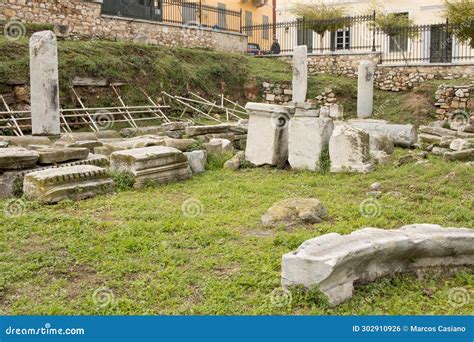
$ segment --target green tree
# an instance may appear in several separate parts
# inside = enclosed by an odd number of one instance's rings
[[[314,4],[297,3],[292,7],[291,12],[298,17],[304,20],[304,29],[310,29],[320,35],[320,45],[323,50],[323,39],[326,31],[334,31],[345,28],[349,25],[349,22],[345,21],[344,18],[346,12],[345,8],[341,7],[332,6],[325,4],[321,1]]]
[[[444,14],[451,24],[455,26],[454,32],[457,38],[462,42],[466,42],[470,41],[471,48],[474,48],[474,0],[445,0],[445,10]]]

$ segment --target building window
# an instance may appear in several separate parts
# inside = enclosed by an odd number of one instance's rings
[[[218,11],[218,23],[219,29],[225,29],[227,28],[226,17],[226,5],[222,3],[217,3]]]
[[[331,34],[331,40],[330,42],[331,46],[331,51],[340,50],[349,50],[351,46],[351,33],[350,28],[346,28],[344,29],[340,29],[336,31],[332,31]]]
[[[263,39],[264,39],[268,40],[270,37],[270,24],[269,17],[265,15],[264,14],[262,19],[263,29]]]
[[[390,46],[389,47],[389,51],[392,52],[400,52],[407,51],[408,49],[408,35],[406,30],[400,30],[399,32],[394,34],[390,36],[389,41]],[[409,17],[409,13],[405,12],[401,13],[396,13],[396,16],[400,16],[408,18]]]
[[[249,37],[251,37],[253,36],[252,23],[252,12],[246,11],[245,14],[245,20],[246,32]]]

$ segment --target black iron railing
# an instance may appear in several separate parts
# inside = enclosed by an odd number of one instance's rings
[[[307,44],[309,53],[317,53],[326,54],[360,52],[381,52],[382,63],[457,63],[474,61],[474,50],[469,42],[460,42],[455,35],[459,27],[448,24],[449,22],[433,25],[420,25],[403,28],[396,28],[387,33],[376,27],[375,23],[376,14],[371,15],[347,17],[336,20],[320,21],[309,21],[304,19],[265,25],[243,26],[243,32],[249,33],[249,43],[258,44],[262,54],[271,53],[271,46],[276,38],[281,48],[281,54],[291,54],[295,46]]]
[[[186,26],[212,29],[217,31],[242,32],[242,11],[234,11],[226,9],[224,5],[217,7],[202,5],[202,1],[198,0],[185,1],[179,0],[104,0],[102,6],[102,14],[125,17],[125,18],[149,20]]]

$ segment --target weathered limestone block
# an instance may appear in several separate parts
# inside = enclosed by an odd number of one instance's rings
[[[5,171],[0,177],[0,198],[7,198],[12,197],[17,189],[18,184],[22,184],[25,176],[29,173],[38,171],[49,170],[54,168],[74,166],[81,165],[92,165],[107,168],[109,165],[109,161],[105,156],[94,154],[90,154],[86,159],[70,162],[53,165],[43,166],[34,166],[34,168],[19,170],[9,171]]]
[[[26,197],[31,200],[37,200],[46,203],[51,204],[66,200],[80,200],[93,197],[99,194],[106,194],[114,191],[114,184],[112,180],[108,175],[105,169],[96,166],[88,165],[75,166],[56,168],[28,173],[25,177],[23,186],[23,190]]]
[[[403,227],[397,230],[387,230],[372,228],[367,228],[356,231],[348,235],[340,235],[336,233],[327,234],[304,242],[296,251],[284,255],[282,261],[282,286],[287,287],[301,285],[309,289],[317,286],[328,298],[331,305],[337,305],[351,298],[355,282],[360,283],[373,281],[380,277],[387,276],[402,272],[410,272],[429,267],[444,266],[450,267],[461,266],[474,266],[474,230],[459,228],[443,228],[437,225],[423,224],[416,224]]]
[[[249,114],[249,126],[246,149],[246,160],[257,166],[268,165],[279,166],[283,166],[286,162],[288,158],[288,130],[289,122],[291,118],[290,109],[283,106],[254,103],[247,103],[246,108]]]
[[[220,124],[220,125],[198,126],[189,126],[185,128],[185,134],[190,137],[201,135],[211,134],[218,133],[224,133],[229,132],[231,126],[227,124]]]
[[[40,156],[37,151],[28,150],[23,148],[2,148],[0,151],[0,170],[14,170],[28,168],[34,166],[37,162]]]
[[[230,159],[224,163],[223,167],[226,169],[234,171],[239,169],[240,168],[242,163],[245,159],[245,153],[244,151],[240,151],[236,154]]]
[[[467,149],[459,151],[449,152],[445,152],[443,155],[444,160],[449,161],[474,161],[474,148],[470,148],[472,149]]]
[[[110,157],[111,171],[116,172],[127,172],[135,175],[135,188],[143,188],[149,182],[162,184],[177,181],[186,180],[193,175],[186,156],[182,152],[177,149],[163,146],[153,146],[142,148],[132,149],[114,152]]]
[[[94,149],[95,153],[110,156],[113,152],[131,149],[135,149],[140,148],[154,146],[166,146],[165,138],[161,137],[151,136],[142,136],[121,141],[116,141],[105,143],[100,147]]]
[[[329,151],[331,162],[331,172],[359,172],[364,173],[373,171],[374,167],[370,159],[370,150],[369,135],[362,130],[359,129],[347,124],[341,124],[336,126],[329,143]]]
[[[468,149],[473,145],[470,141],[463,139],[453,139],[450,144],[450,149],[456,151],[460,151]]]
[[[294,48],[293,57],[293,87],[292,85],[293,93],[293,102],[305,102],[307,94],[308,61],[307,52],[307,46],[303,45]]]
[[[418,130],[422,133],[439,136],[441,137],[446,136],[452,136],[452,137],[456,136],[457,132],[446,128],[441,127],[427,126],[420,126]]]
[[[198,150],[200,151],[185,152],[184,154],[186,157],[193,173],[194,174],[199,174],[205,172],[206,165],[207,161],[207,151],[203,150]]]
[[[53,164],[65,162],[75,160],[79,160],[86,159],[89,154],[89,149],[85,148],[69,148],[51,147],[47,147],[32,148],[40,154],[39,161],[38,159],[39,164]]]
[[[358,118],[363,119],[372,117],[373,111],[374,84],[375,67],[374,62],[366,60],[361,62],[359,66],[358,73],[358,93],[357,110],[357,114]]]
[[[165,146],[175,148],[183,152],[188,151],[188,149],[192,147],[196,142],[196,140],[192,139],[179,139],[165,138],[164,143],[165,141]]]
[[[125,128],[121,130],[120,131],[120,135],[125,138],[130,138],[138,136],[147,135],[157,135],[166,131],[165,130],[164,128],[160,126],[151,126],[149,127],[129,128]]]
[[[27,147],[30,145],[49,145],[51,144],[51,140],[47,137],[31,136],[0,136],[0,141],[2,141],[7,142],[10,147],[14,146],[23,147]]]
[[[422,133],[418,135],[419,142],[424,143],[430,144],[437,143],[441,143],[442,138],[441,136],[429,134]]]
[[[31,96],[31,111],[32,131],[33,135],[60,135],[60,129],[59,102],[58,59],[56,35],[51,31],[35,32],[30,39],[30,74]]]
[[[323,222],[323,219],[327,217],[327,210],[317,198],[294,198],[281,201],[274,204],[261,218],[262,224],[266,226],[276,226],[280,225],[291,226],[303,224],[311,224]]]
[[[305,170],[316,171],[320,170],[320,160],[323,149],[328,146],[334,127],[333,120],[328,118],[306,117],[295,116],[290,120],[289,133],[289,155],[288,159],[292,168],[296,170]]]
[[[396,146],[405,147],[410,147],[417,143],[418,139],[418,135],[415,126],[411,125],[390,124],[386,121],[382,120],[364,120],[356,119],[347,121],[353,126],[363,130],[370,134],[376,133],[381,134],[386,136],[392,140]]]
[[[234,148],[232,142],[226,139],[211,139],[209,142],[204,144],[204,147],[209,155],[221,155],[230,154],[234,153]]]
[[[369,134],[370,146],[370,151],[382,151],[389,155],[394,153],[394,144],[392,140],[388,137],[384,135],[376,133],[371,133],[373,134]]]

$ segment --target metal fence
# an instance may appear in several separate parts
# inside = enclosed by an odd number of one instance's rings
[[[271,53],[271,46],[276,38],[281,48],[281,54],[291,54],[295,46],[307,44],[309,53],[329,54],[339,52],[381,52],[382,63],[454,63],[474,61],[474,51],[471,47],[470,42],[460,42],[456,37],[457,28],[447,22],[434,25],[421,25],[397,29],[387,33],[375,26],[375,13],[372,15],[349,17],[342,18],[335,21],[310,21],[302,19],[293,21],[272,24],[243,27],[243,31],[249,35],[249,43],[258,44],[262,54]]]
[[[220,5],[217,7],[202,5],[202,1],[198,0],[187,1],[179,0],[104,0],[102,6],[102,14],[118,16],[134,19],[141,19],[181,25],[212,29],[217,31],[238,32],[242,32],[242,11],[234,11],[226,9],[224,5]]]

